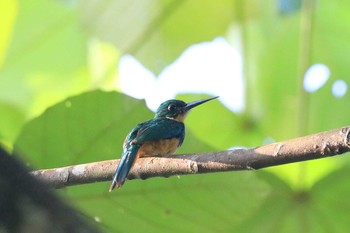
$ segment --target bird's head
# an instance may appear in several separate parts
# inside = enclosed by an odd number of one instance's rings
[[[176,120],[183,122],[185,118],[187,113],[193,108],[213,99],[215,99],[219,97],[220,96],[216,96],[216,97],[209,98],[201,100],[188,103],[186,103],[183,101],[174,99],[163,102],[158,108],[156,112],[155,118],[168,118]]]

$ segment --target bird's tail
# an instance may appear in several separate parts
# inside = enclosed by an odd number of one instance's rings
[[[128,148],[126,152],[124,152],[122,157],[114,174],[112,183],[109,189],[110,193],[115,187],[120,188],[121,188],[124,183],[126,178],[128,175],[130,170],[134,163],[137,153],[138,150],[140,146],[138,145],[133,145],[129,148]]]

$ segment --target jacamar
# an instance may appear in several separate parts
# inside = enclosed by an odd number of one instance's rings
[[[112,183],[109,190],[110,192],[116,187],[121,188],[124,183],[127,176],[136,159],[142,157],[154,157],[169,154],[173,154],[183,143],[185,135],[185,131],[184,120],[188,112],[193,108],[213,99],[219,98],[218,96],[214,97],[188,103],[180,100],[169,100],[162,103],[157,110],[154,118],[148,121],[136,125],[127,136],[124,142],[122,156],[114,175]]]

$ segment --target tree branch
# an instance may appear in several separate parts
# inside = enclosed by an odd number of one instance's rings
[[[177,155],[171,155],[163,157],[156,157],[142,158],[137,160],[130,173],[127,179],[145,179],[153,177],[167,177],[176,175],[180,175],[226,171],[258,169],[273,166],[290,163],[327,157],[341,154],[350,151],[350,126],[338,129],[319,133],[282,142],[279,142],[252,148],[221,151],[208,153]],[[61,188],[66,186],[111,180],[114,172],[119,160],[104,161],[70,166],[59,168],[40,170],[31,172],[33,175],[43,180],[55,188]]]

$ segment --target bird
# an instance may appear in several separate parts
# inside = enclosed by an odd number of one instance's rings
[[[181,100],[171,99],[160,104],[153,119],[137,124],[126,137],[123,146],[122,156],[118,165],[115,171],[111,185],[109,189],[110,193],[115,187],[120,188],[122,187],[133,165],[138,158],[145,157],[158,157],[163,155],[172,154],[182,145],[185,137],[185,128],[184,121],[188,113],[191,109],[211,100],[218,98],[219,96],[213,97],[187,103]]]

